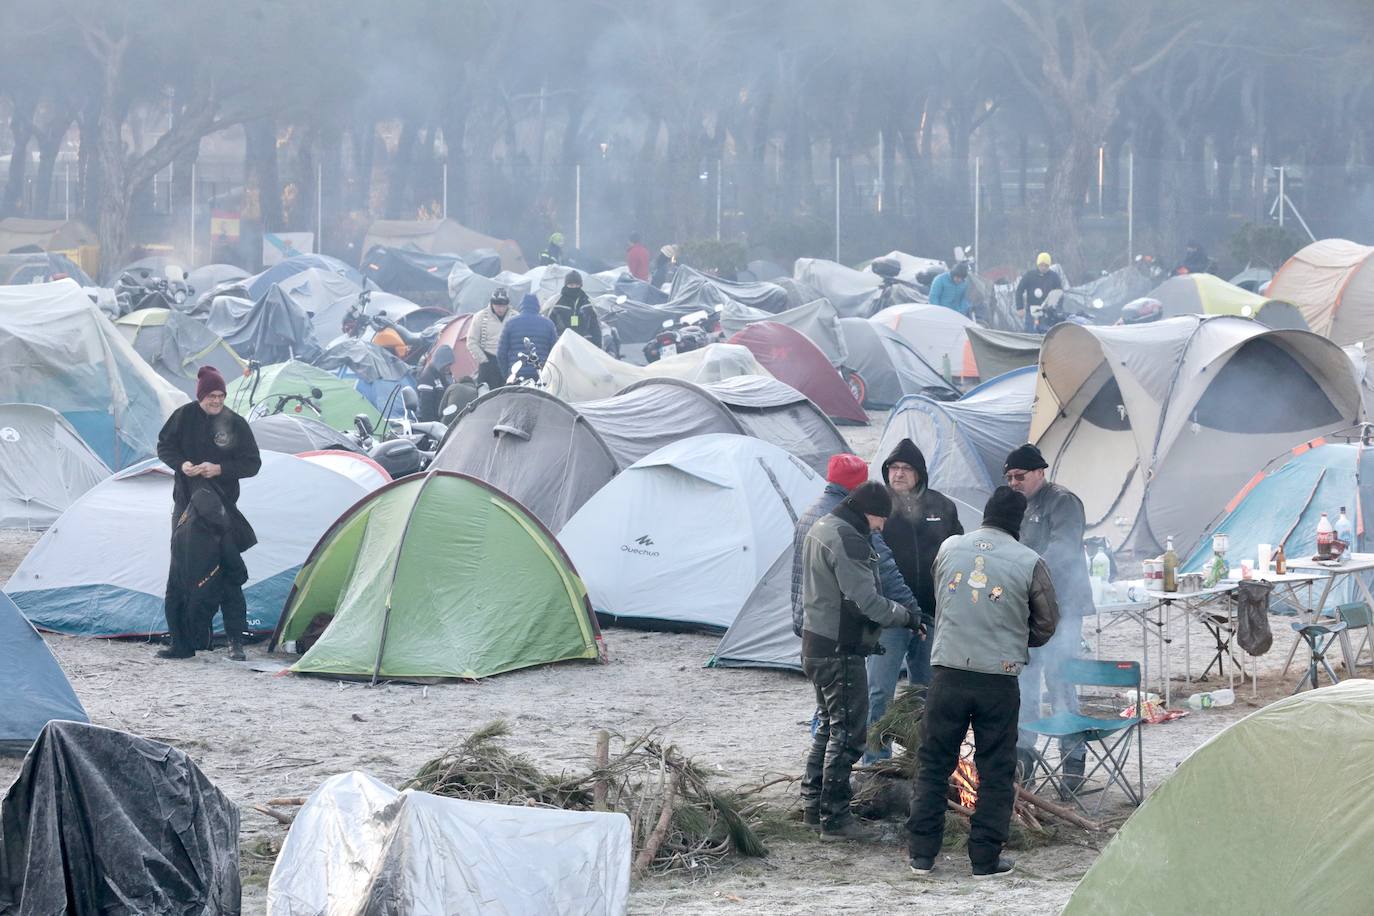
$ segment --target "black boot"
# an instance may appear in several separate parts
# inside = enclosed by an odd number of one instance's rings
[[[229,648],[228,659],[236,661],[246,661],[246,655],[241,640],[237,638],[231,638],[229,642]]]
[[[169,659],[188,659],[194,657],[195,653],[194,650],[182,649],[172,646],[159,650],[156,654],[156,658]]]

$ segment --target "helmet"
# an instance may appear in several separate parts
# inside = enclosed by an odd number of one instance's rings
[[[489,300],[491,304],[509,304],[509,296],[506,287],[497,287],[492,293]]]
[[[1052,256],[1047,252],[1042,252],[1037,255],[1036,262],[1036,266],[1050,266],[1052,263]]]
[[[1162,317],[1163,305],[1158,299],[1143,297],[1130,302],[1123,307],[1120,317],[1120,324],[1129,325],[1145,323],[1157,320]]]
[[[564,235],[560,232],[553,232],[549,238],[549,243],[553,245],[562,246],[564,242]]]
[[[397,358],[404,359],[408,351],[408,347],[398,333],[390,328],[383,328],[373,338],[371,342],[380,347],[391,350]]]

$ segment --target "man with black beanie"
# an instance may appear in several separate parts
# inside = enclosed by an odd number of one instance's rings
[[[863,752],[867,730],[867,681],[864,659],[875,647],[882,627],[914,627],[919,625],[919,614],[881,596],[877,557],[869,538],[871,530],[881,530],[891,510],[891,500],[883,485],[870,481],[857,486],[831,512],[817,521],[806,535],[803,545],[802,599],[803,603],[802,668],[815,690],[819,719],[801,785],[804,813],[818,812],[822,840],[865,839],[868,835],[850,813],[850,771]]]
[[[1003,485],[988,499],[981,528],[945,541],[936,558],[937,616],[932,653],[933,677],[922,720],[922,737],[908,825],[911,870],[918,875],[930,874],[942,844],[949,779],[959,761],[961,746],[970,727],[974,735],[974,762],[978,775],[978,798],[971,821],[967,848],[975,879],[1010,873],[1014,863],[1000,855],[1008,837],[1014,796],[1019,695],[1017,677],[1029,659],[1029,648],[1045,644],[1055,632],[1059,611],[1045,561],[1018,540],[1026,503],[1022,495]]]
[[[547,310],[547,317],[554,323],[558,336],[569,328],[599,348],[603,347],[598,314],[584,289],[581,274],[575,270],[570,270],[564,279],[564,285],[558,297],[554,299]]]

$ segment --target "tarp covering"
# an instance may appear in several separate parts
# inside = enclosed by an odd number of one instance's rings
[[[621,916],[627,909],[631,863],[631,829],[624,814],[509,806],[447,798],[410,790],[401,792],[357,771],[331,777],[312,793],[298,813],[275,864],[268,887],[268,916],[371,916],[376,913],[415,916],[483,916],[490,913],[565,916]]]
[[[494,276],[489,277],[476,272],[461,261],[454,264],[448,278],[449,296],[455,312],[460,314],[473,313],[488,305],[493,291],[503,287],[507,292],[513,310],[524,297],[534,289],[534,281],[527,275],[504,270]]]
[[[376,245],[366,252],[362,262],[362,273],[382,290],[399,295],[414,294],[437,294],[447,298],[449,276],[455,263],[463,259],[455,253],[431,253]]]
[[[930,486],[950,497],[981,508],[1003,479],[1003,464],[1009,452],[1027,440],[1037,377],[1033,367],[1025,367],[976,387],[958,401],[940,402],[920,396],[907,397],[894,407],[872,459],[870,477],[881,480],[881,464],[903,438],[910,438],[926,457]]]
[[[747,347],[769,373],[802,392],[832,419],[867,426],[868,417],[848,386],[822,352],[795,328],[765,321],[751,324],[730,338],[730,343]]]
[[[272,285],[279,284],[301,272],[313,268],[319,268],[341,276],[361,288],[364,284],[364,279],[357,269],[331,256],[318,254],[303,254],[286,258],[247,280],[244,285],[247,293],[247,298],[255,300],[263,296]]]
[[[82,495],[36,543],[5,586],[13,601],[41,628],[67,634],[104,637],[166,633],[164,599],[170,556],[173,475],[155,458],[109,478]],[[321,534],[347,508],[365,495],[365,489],[346,477],[293,456],[262,451],[263,467],[257,476],[243,480],[239,509],[254,527],[260,542],[243,555],[250,575],[244,589],[249,630],[269,633],[275,626],[296,572]]]
[[[1250,320],[1223,316],[1174,318],[1148,324],[1107,328],[1060,324],[1046,334],[1030,435],[1049,461],[1051,478],[1073,490],[1084,502],[1089,535],[1103,536],[1130,555],[1153,556],[1171,534],[1178,548],[1191,545],[1225,501],[1274,454],[1332,430],[1354,424],[1362,407],[1349,358],[1335,345],[1306,331],[1270,330]]]
[[[760,281],[737,282],[714,277],[686,265],[679,265],[670,288],[670,300],[675,301],[695,301],[714,305],[724,300],[769,313],[781,312],[802,304],[791,299],[784,288],[772,282]]]
[[[46,251],[67,251],[83,246],[98,244],[98,236],[80,220],[34,219],[19,217],[8,217],[0,220],[0,253],[6,253],[25,246],[36,246]]]
[[[975,363],[983,376],[993,378],[1023,367],[1034,366],[1038,363],[1043,336],[1039,334],[989,329],[969,325],[964,329],[970,343]]]
[[[1327,239],[1312,243],[1294,254],[1275,274],[1266,292],[1269,297],[1294,304],[1301,312],[1311,330],[1341,345],[1363,342],[1367,349],[1374,341],[1374,248],[1341,239]]]
[[[828,300],[816,299],[808,303],[773,314],[733,302],[726,305],[720,315],[721,326],[726,334],[734,334],[755,323],[769,321],[789,326],[801,333],[821,350],[833,366],[837,367],[847,362],[848,353],[838,314]]]
[[[206,325],[243,357],[266,363],[283,361],[294,358],[311,359],[318,353],[320,347],[309,313],[278,285],[272,284],[260,298],[252,301],[231,296],[218,296],[212,301]]]
[[[817,498],[824,485],[823,478],[793,456],[768,443],[747,436],[709,435],[682,440],[659,450],[637,462],[588,501],[564,528],[559,536],[583,577],[596,612],[620,619],[706,629],[728,629],[745,602],[784,551],[790,554],[796,518]]]
[[[492,249],[500,253],[503,271],[522,272],[529,268],[519,245],[515,241],[495,238],[466,227],[452,219],[430,220],[374,220],[369,228],[362,248],[365,252],[378,245],[401,249],[412,248],[431,254],[461,254],[479,249]]]
[[[48,283],[0,287],[0,402],[40,404],[61,413],[102,460],[111,468],[123,468],[154,454],[161,425],[186,396],[159,377],[72,279]]]
[[[321,412],[316,418],[310,408],[304,408],[301,413],[338,430],[353,429],[353,418],[360,413],[367,414],[374,425],[378,422],[379,412],[354,386],[353,382],[297,360],[262,366],[257,376],[243,376],[229,381],[226,402],[227,407],[244,416],[255,420],[254,409],[260,405],[260,411],[275,409],[276,399],[284,395],[299,395],[312,398],[312,388],[318,388],[324,396],[317,400]],[[294,413],[300,403],[292,401],[285,409]]]
[[[711,344],[703,348],[658,360],[646,366],[634,365],[615,358],[571,330],[565,330],[549,354],[542,377],[547,389],[558,397],[575,402],[609,397],[638,381],[659,377],[675,378],[704,384],[743,375],[766,375],[767,371],[746,347],[726,344]]]
[[[368,383],[383,381],[398,381],[412,375],[413,368],[395,357],[391,351],[360,338],[341,337],[323,350],[313,363],[316,368],[330,371],[345,370]]]
[[[151,308],[133,312],[118,319],[116,325],[138,353],[164,379],[190,397],[194,397],[198,370],[205,365],[214,366],[227,380],[242,375],[246,365],[233,349],[203,323],[183,313],[167,309]]]
[[[699,309],[695,304],[661,300],[659,304],[650,304],[630,296],[621,301],[621,293],[592,296],[594,306],[604,323],[614,324],[624,345],[642,344],[652,339],[662,328],[664,322],[677,319]],[[630,353],[636,359],[642,361],[642,354]]]
[[[42,529],[47,527],[82,494],[109,476],[110,470],[59,413],[45,407],[25,404],[0,404],[0,528]]]
[[[330,616],[329,626],[291,669],[301,673],[410,680],[480,678],[534,665],[599,657],[599,634],[581,581],[553,535],[519,504],[486,483],[456,473],[433,471],[400,479],[376,491],[341,516],[321,539],[297,577],[273,641],[274,646],[299,639],[318,614]]]
[[[0,754],[25,754],[45,725],[52,720],[88,721],[87,715],[61,668],[42,638],[7,596],[0,591]]]
[[[1112,325],[1118,320],[1123,306],[1136,299],[1147,295],[1158,282],[1147,268],[1131,264],[1082,285],[1064,289],[1062,305],[1066,310],[1091,316],[1094,322],[1101,325]]]
[[[94,913],[237,916],[240,911],[239,808],[212,784],[182,751],[156,741],[84,723],[55,721],[46,725],[0,805],[0,832],[6,841],[0,861],[0,912],[29,914]]]
[[[1149,293],[1149,297],[1159,300],[1163,307],[1163,317],[1175,317],[1188,314],[1229,315],[1254,319],[1271,328],[1289,328],[1307,330],[1307,325],[1298,309],[1288,303],[1263,297],[1231,284],[1211,274],[1197,273],[1170,277]]]
[[[870,409],[887,409],[908,395],[922,395],[940,400],[954,400],[960,393],[900,335],[890,328],[865,318],[851,317],[840,320],[848,352],[848,367],[859,374],[864,386],[864,406]]]
[[[1355,916],[1370,912],[1367,872],[1368,852],[1374,842],[1374,796],[1363,790],[1369,782],[1369,759],[1374,753],[1374,682],[1355,679],[1283,699],[1250,714],[1207,741],[1183,761],[1129,819],[1083,877],[1063,912],[1068,916],[1109,913],[1130,916],[1167,913],[1314,913]]]
[[[794,265],[793,276],[795,280],[813,289],[821,296],[829,300],[840,316],[847,317],[866,317],[870,316],[882,290],[882,278],[870,271],[859,271],[833,261],[820,259],[798,258]],[[912,302],[925,300],[916,289],[900,283],[894,288],[895,302]]]
[[[250,423],[256,441],[261,449],[291,454],[328,449],[354,450],[356,446],[351,438],[317,419],[293,413],[283,413],[254,419]]]
[[[219,263],[205,265],[190,270],[187,275],[186,282],[192,289],[192,298],[183,305],[189,311],[195,300],[219,285],[235,281],[246,280],[250,277],[249,272],[235,265]]]
[[[896,331],[930,365],[944,372],[947,365],[952,375],[968,378],[978,374],[966,332],[967,328],[975,326],[973,321],[950,308],[926,304],[892,306],[873,316],[874,323],[884,325]]]

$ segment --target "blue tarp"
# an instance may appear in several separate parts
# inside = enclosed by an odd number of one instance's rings
[[[40,636],[9,597],[0,592],[0,753],[26,753],[46,723],[54,719],[88,722],[88,717],[62,670]]]

